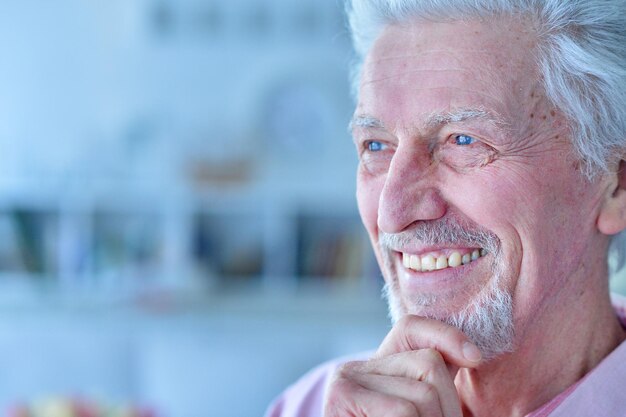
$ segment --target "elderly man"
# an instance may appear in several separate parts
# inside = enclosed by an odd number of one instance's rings
[[[360,161],[357,175],[359,208],[384,276],[394,326],[374,355],[329,363],[313,371],[284,393],[268,412],[268,416],[445,416],[626,416],[626,338],[624,301],[608,295],[608,246],[618,247],[617,235],[626,228],[626,50],[626,0],[352,0],[350,19],[357,51],[364,61],[357,72],[358,102],[351,127]]]

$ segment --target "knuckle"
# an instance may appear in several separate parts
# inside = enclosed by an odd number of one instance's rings
[[[357,372],[362,366],[362,362],[354,361],[352,362],[347,362],[340,365],[335,372],[335,374],[339,377],[348,377],[353,374]]]
[[[426,348],[419,351],[420,356],[423,361],[430,365],[439,365],[445,363],[442,354],[437,350],[433,348]]]
[[[350,374],[351,372],[351,367],[350,363],[346,363],[342,364],[336,369],[335,374],[338,378],[344,377]]]
[[[437,375],[441,374],[443,368],[445,368],[445,362],[441,353],[435,349],[429,348],[415,352],[416,358],[416,362],[418,371],[416,376],[418,381],[430,381]]]

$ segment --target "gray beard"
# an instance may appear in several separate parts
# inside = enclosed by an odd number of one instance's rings
[[[439,320],[460,329],[481,351],[484,359],[492,359],[504,353],[513,351],[514,342],[513,306],[511,294],[501,289],[505,268],[501,253],[499,238],[489,232],[464,225],[454,219],[450,218],[442,221],[423,223],[411,231],[393,235],[381,234],[379,243],[387,274],[393,271],[389,248],[409,242],[415,239],[422,242],[433,243],[461,242],[473,246],[485,248],[493,257],[492,271],[493,275],[489,285],[476,296],[460,311],[437,314],[419,314],[420,307],[432,307],[438,305],[438,297],[426,294],[411,298],[410,305],[403,306],[396,280],[388,279],[382,294],[387,301],[391,320],[394,324],[405,314],[416,314]]]
[[[485,360],[490,360],[504,353],[513,351],[514,328],[513,324],[512,301],[511,295],[494,286],[486,292],[482,293],[469,304],[460,311],[441,317],[426,314],[427,317],[439,320],[461,330],[480,350]],[[383,289],[383,296],[387,301],[389,309],[389,316],[394,324],[403,316],[410,313],[402,305],[398,297],[387,283]],[[424,300],[426,305],[432,305],[432,299]]]

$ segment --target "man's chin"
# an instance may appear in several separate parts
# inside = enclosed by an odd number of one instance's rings
[[[438,300],[430,296],[428,300],[424,298],[404,302],[391,286],[385,285],[383,293],[389,305],[389,316],[394,324],[405,314],[413,314],[436,319],[451,325],[463,331],[480,349],[485,359],[492,359],[504,353],[512,351],[514,346],[514,334],[512,304],[512,299],[509,293],[500,290],[495,286],[484,292],[460,307],[447,305],[445,300]]]
[[[422,294],[411,296],[411,297],[400,295],[398,290],[386,284],[383,290],[383,296],[386,300],[389,308],[389,315],[394,323],[406,315],[413,315],[445,321],[465,310],[472,301],[467,299],[462,300],[451,295],[443,294]]]

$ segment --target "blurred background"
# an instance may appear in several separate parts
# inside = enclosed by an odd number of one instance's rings
[[[279,392],[318,362],[338,355],[376,347],[389,326],[380,293],[381,282],[354,204],[356,156],[346,127],[352,112],[348,75],[351,53],[341,0],[19,0],[0,4],[0,401],[1,415],[22,415],[25,407],[43,416],[71,416],[70,403],[86,415],[154,415],[166,417],[259,416]]]
[[[2,2],[0,9],[0,407],[1,415],[73,416],[160,416],[165,417],[260,416],[269,402],[287,385],[320,361],[355,351],[375,348],[389,328],[385,307],[380,298],[381,279],[359,219],[354,199],[355,154],[346,128],[352,111],[348,77],[351,52],[341,0],[23,0]],[[625,293],[624,279],[613,282],[614,289]]]

